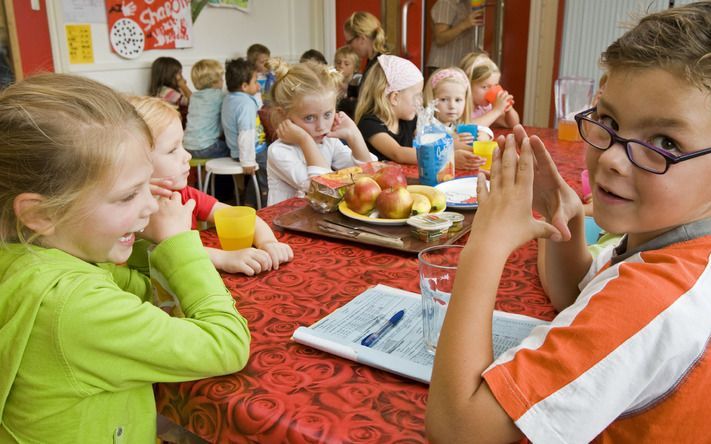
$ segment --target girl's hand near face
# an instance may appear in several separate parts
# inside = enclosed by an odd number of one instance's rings
[[[331,130],[327,136],[346,140],[350,140],[359,131],[356,124],[353,121],[347,114],[342,111],[337,113],[336,113]]]
[[[154,197],[158,198],[162,197],[167,198],[171,198],[173,191],[172,187],[173,183],[171,179],[155,178],[150,179],[150,187],[151,193]]]
[[[159,210],[151,215],[149,223],[140,236],[157,244],[175,235],[186,231],[190,231],[192,224],[192,213],[195,206],[195,201],[191,199],[184,204],[181,201],[181,195],[176,192],[172,192],[171,198],[159,198],[158,201]]]
[[[286,143],[302,146],[306,142],[312,138],[306,131],[287,118],[278,125],[277,130],[277,137]]]
[[[503,90],[498,92],[495,103],[494,102],[493,109],[495,110],[500,114],[502,114],[508,110],[513,104],[513,96],[508,93],[508,91]]]

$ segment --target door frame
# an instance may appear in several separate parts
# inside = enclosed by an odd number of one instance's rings
[[[21,59],[21,55],[17,33],[17,29],[14,10],[13,0],[3,0],[2,4],[4,8],[5,17],[10,45],[10,56],[14,77],[16,82],[22,80],[24,76]]]

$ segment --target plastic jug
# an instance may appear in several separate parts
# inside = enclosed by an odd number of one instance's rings
[[[556,119],[559,139],[569,141],[577,141],[581,140],[574,117],[578,113],[587,109],[591,106],[593,96],[594,80],[589,78],[577,77],[563,77],[555,81],[554,87],[556,114]]]

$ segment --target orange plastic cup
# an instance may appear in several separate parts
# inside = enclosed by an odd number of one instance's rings
[[[491,169],[493,154],[494,151],[498,146],[497,142],[492,140],[493,141],[475,141],[473,144],[473,153],[478,156],[486,158],[486,163],[479,168],[482,170],[490,171]]]
[[[501,85],[497,84],[498,85],[494,85],[487,90],[484,97],[487,102],[491,104],[495,104],[499,91],[503,91],[503,87]]]
[[[219,240],[223,250],[237,250],[251,247],[253,243],[256,218],[256,212],[254,208],[243,206],[236,206],[217,210],[214,215],[215,224]]]

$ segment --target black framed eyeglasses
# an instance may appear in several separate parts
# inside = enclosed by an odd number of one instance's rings
[[[589,117],[598,110],[594,107],[574,116],[582,139],[595,148],[605,151],[617,142],[625,146],[627,157],[636,167],[655,174],[662,174],[666,173],[670,165],[711,153],[711,147],[678,156],[670,153],[664,149],[639,140],[622,138],[611,128]]]
[[[356,35],[345,41],[345,44],[348,45],[349,45],[360,36]]]

